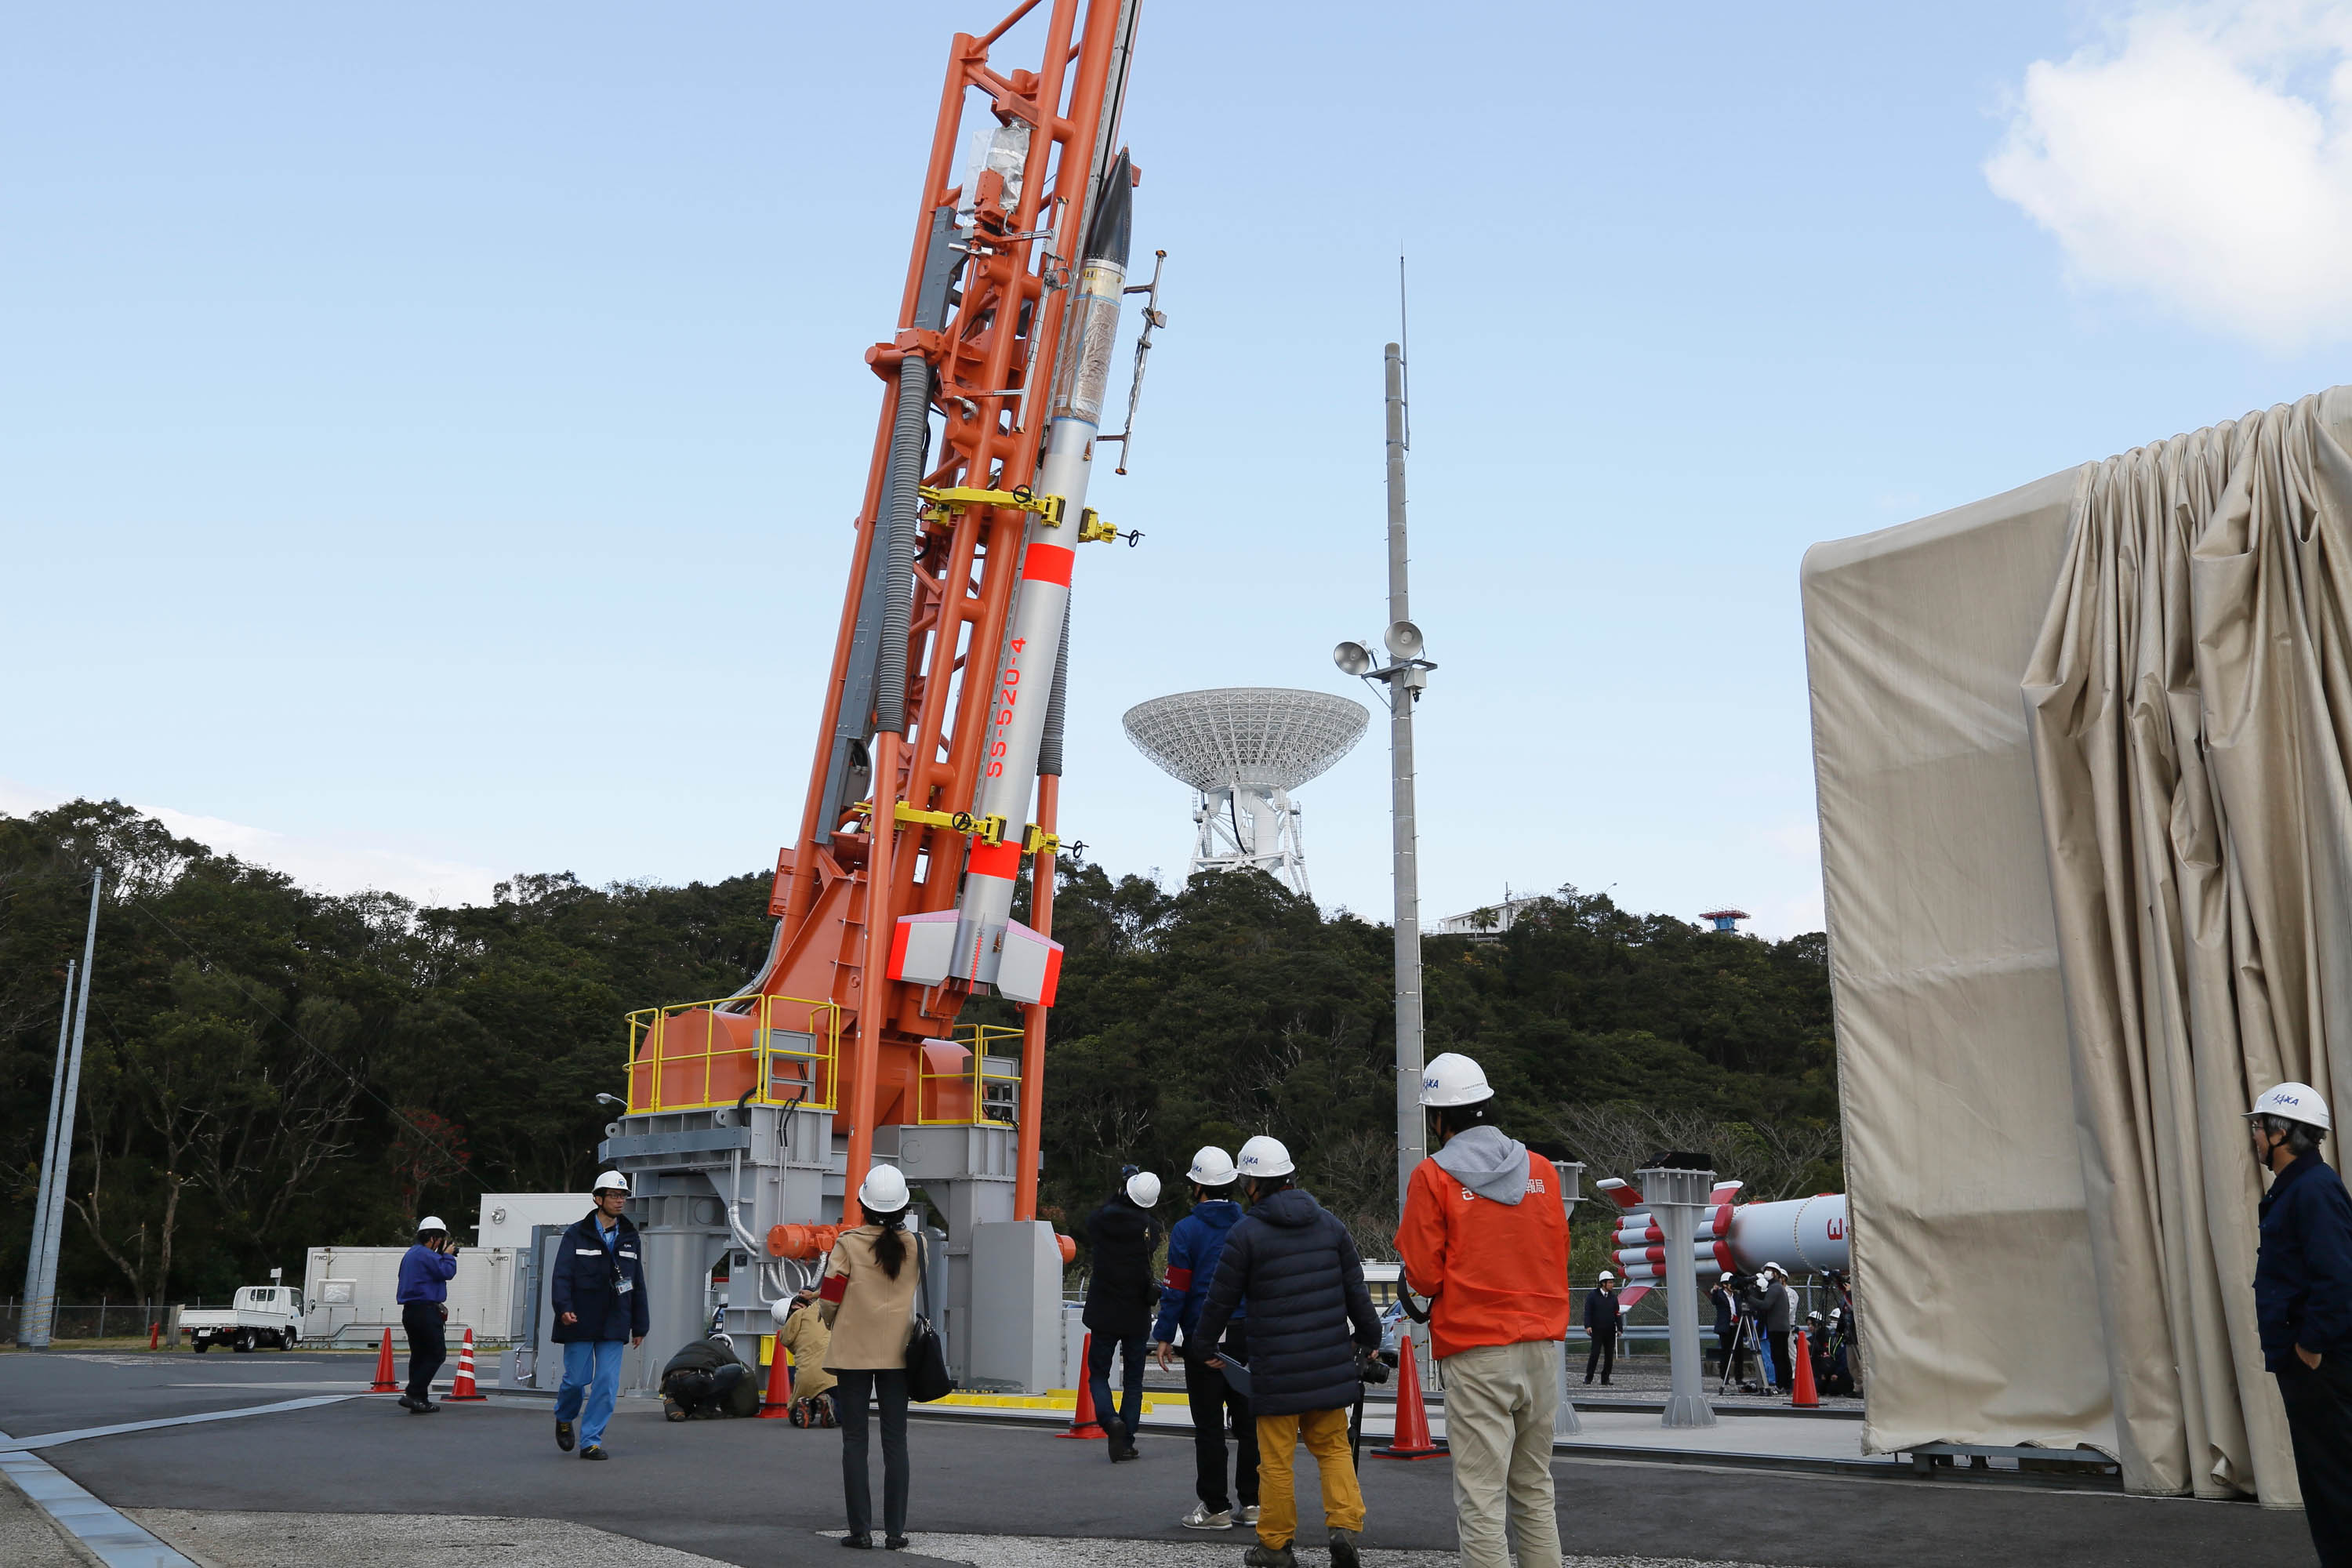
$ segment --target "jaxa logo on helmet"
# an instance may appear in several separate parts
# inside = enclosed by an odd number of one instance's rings
[[[1247,1177],[1267,1177],[1292,1174],[1296,1168],[1286,1145],[1267,1135],[1258,1135],[1251,1139],[1242,1146],[1237,1163],[1241,1175]]]
[[[2273,1116],[2300,1122],[2325,1131],[2332,1130],[2331,1116],[2326,1100],[2309,1084],[2289,1081],[2276,1085],[2258,1097],[2247,1117]]]

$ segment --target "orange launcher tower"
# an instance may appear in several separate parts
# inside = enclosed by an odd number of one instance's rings
[[[763,1310],[830,1244],[832,1225],[858,1224],[857,1188],[875,1159],[893,1160],[944,1209],[956,1299],[940,1302],[957,1362],[957,1308],[971,1301],[975,1228],[1035,1218],[1045,1030],[1060,963],[1051,929],[1067,601],[1080,545],[1118,536],[1084,501],[1097,450],[1127,438],[1097,430],[1123,293],[1150,293],[1136,373],[1158,315],[1155,286],[1124,286],[1134,168],[1120,145],[1119,121],[1139,0],[1026,0],[985,34],[952,38],[895,331],[866,352],[881,404],[799,833],[779,855],[769,910],[778,921],[765,963],[738,994],[633,1016],[628,1110],[599,1152],[639,1180],[637,1203],[674,1310],[700,1299],[756,1331]],[[991,990],[1021,1005],[1022,1028],[960,1024],[966,998]],[[991,53],[1017,26],[1034,65],[1000,66]],[[1010,919],[1011,894],[1027,878],[1029,921]]]

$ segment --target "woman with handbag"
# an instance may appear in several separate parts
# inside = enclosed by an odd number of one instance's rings
[[[838,1380],[835,1402],[843,1438],[843,1475],[849,1531],[842,1545],[857,1549],[872,1548],[868,1403],[879,1400],[884,1470],[883,1521],[887,1549],[904,1549],[909,1479],[907,1437],[909,1346],[918,1328],[918,1289],[921,1270],[920,1238],[903,1228],[910,1203],[907,1181],[894,1166],[875,1165],[858,1189],[858,1201],[867,1223],[842,1232],[832,1251],[819,1295],[821,1314],[832,1334],[823,1365]]]

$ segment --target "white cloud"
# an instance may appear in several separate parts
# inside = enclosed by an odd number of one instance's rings
[[[131,803],[136,808],[163,824],[171,832],[245,861],[282,872],[304,887],[331,895],[387,890],[428,906],[488,902],[499,876],[487,868],[392,848],[358,833],[313,836],[288,834],[165,807]],[[62,804],[68,797],[0,778],[0,813],[24,815]]]
[[[2352,336],[2352,5],[2340,0],[2241,0],[2241,4],[2142,5],[2118,15],[2105,39],[2063,61],[2040,60],[2028,67],[2004,143],[1984,167],[1990,187],[2054,234],[2076,279],[2147,295],[2199,324],[2284,352]]]

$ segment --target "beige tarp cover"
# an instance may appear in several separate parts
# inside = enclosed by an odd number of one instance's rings
[[[1959,510],[1810,552],[1802,580],[1870,1447],[1883,1451],[1925,1441],[2089,1443],[2117,1455],[2132,1489],[2299,1501],[2279,1405],[2256,1347],[2250,1289],[2259,1185],[2238,1116],[2257,1089],[2303,1077],[2330,1096],[2352,1042],[2352,390],[2341,389],[2058,476]]]

